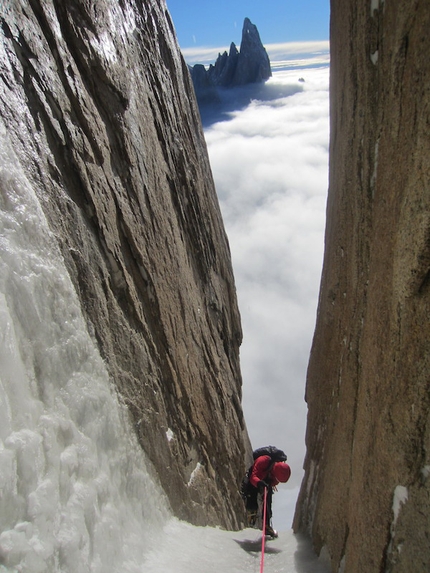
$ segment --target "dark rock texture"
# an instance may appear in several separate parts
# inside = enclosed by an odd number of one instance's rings
[[[210,84],[223,87],[232,87],[238,85],[236,75],[240,68],[239,63],[241,61],[240,54],[233,41],[227,54],[226,50],[223,54],[219,54],[217,59],[214,65],[210,65],[207,71],[208,80]],[[258,41],[261,48],[265,51],[258,36]],[[245,28],[247,20],[245,20],[243,34],[245,33]],[[247,83],[252,83],[258,80],[251,80],[251,82],[244,82]]]
[[[189,73],[179,51],[165,3],[152,0],[33,0],[1,3],[0,114],[16,152],[41,201],[80,298],[90,331],[97,341],[113,381],[130,412],[141,443],[158,472],[176,515],[199,524],[217,524],[234,529],[240,525],[242,502],[237,489],[250,449],[241,407],[241,378],[239,366],[239,347],[242,335],[228,244],[222,222]]]
[[[270,61],[266,51],[261,41],[257,27],[246,17],[243,26],[240,52],[232,41],[229,51],[219,55],[214,65],[211,64],[207,70],[200,63],[191,68],[191,74],[196,94],[199,101],[207,102],[211,96],[216,101],[216,87],[229,88],[264,82],[272,76]]]
[[[316,550],[329,553],[333,572],[358,573],[427,573],[430,561],[430,355],[429,351],[430,283],[430,71],[429,48],[430,9],[427,0],[391,2],[354,0],[333,0],[331,6],[331,124],[330,171],[325,254],[317,322],[308,372],[306,398],[309,406],[305,474],[294,520],[294,530],[311,533]]]

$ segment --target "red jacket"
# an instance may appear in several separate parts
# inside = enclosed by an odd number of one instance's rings
[[[270,486],[276,486],[279,482],[270,472],[273,463],[270,456],[261,456],[256,459],[252,468],[249,480],[252,486],[258,487],[258,482],[262,480],[266,482]]]

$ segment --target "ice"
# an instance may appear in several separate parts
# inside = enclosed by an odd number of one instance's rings
[[[189,479],[188,483],[188,487],[190,487],[193,483],[197,477],[203,466],[198,462],[195,468],[191,473],[190,479]]]
[[[370,57],[371,60],[374,65],[376,65],[378,63],[379,55],[379,51],[377,50],[371,54]]]
[[[105,366],[87,330],[74,289],[30,183],[26,180],[8,141],[5,131],[1,126],[0,165],[1,206],[0,221],[0,333],[0,480],[2,487],[0,499],[0,563],[10,571],[36,572],[41,571],[91,571],[116,572],[131,560],[134,564],[129,570],[141,570],[143,556],[170,516],[167,502],[161,488],[151,475],[152,470],[136,440],[125,412],[112,388]]]
[[[379,9],[380,0],[371,0],[370,5],[370,10],[372,18],[374,16],[374,12]]]
[[[394,513],[393,528],[397,521],[402,505],[406,503],[408,499],[408,490],[405,486],[399,485],[395,488],[393,499],[393,515]]]
[[[168,430],[166,432],[166,436],[168,441],[170,442],[174,437],[174,433],[169,427]]]
[[[430,476],[430,465],[427,465],[423,467],[421,471],[424,481]]]

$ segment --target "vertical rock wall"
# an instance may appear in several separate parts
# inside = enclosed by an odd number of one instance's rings
[[[307,450],[304,479],[294,521],[294,529],[311,533],[316,548],[329,553],[333,571],[351,573],[425,573],[430,564],[430,351],[430,87],[430,9],[427,0],[388,2],[373,0],[331,0],[331,126],[330,171],[325,254],[316,327],[308,372],[306,399],[308,403]]]
[[[218,205],[194,94],[186,65],[182,60],[164,0],[19,0],[1,3],[0,116],[23,166],[39,196],[53,232],[58,241],[86,314],[89,329],[95,338],[122,399],[129,408],[140,442],[155,466],[176,515],[199,524],[218,524],[234,528],[240,526],[242,503],[237,489],[250,448],[242,412],[239,349],[242,335],[228,244]]]

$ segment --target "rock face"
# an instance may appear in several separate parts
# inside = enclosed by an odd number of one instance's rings
[[[176,515],[198,524],[217,524],[232,528],[240,527],[242,503],[237,490],[250,450],[241,404],[241,381],[238,352],[242,334],[228,245],[213,184],[208,157],[188,69],[180,55],[165,3],[152,0],[34,0],[1,4],[1,35],[0,114],[19,159],[37,192],[77,290],[88,323],[123,402],[127,404],[142,446],[155,466]]]
[[[270,61],[266,51],[261,41],[257,27],[249,19],[245,17],[242,33],[240,52],[232,41],[229,51],[219,55],[214,65],[210,65],[207,71],[203,65],[198,64],[192,67],[191,71],[193,82],[198,99],[208,97],[208,89],[213,93],[215,87],[225,87],[229,88],[254,83],[262,83],[272,76]]]
[[[261,42],[257,27],[251,23],[249,19],[245,18],[243,27],[240,51],[236,59],[233,55],[233,61],[237,60],[236,68],[232,80],[231,85],[244,85],[250,83],[257,83],[264,82],[272,76],[269,58],[265,49]],[[230,49],[230,57],[232,54],[232,49]]]
[[[240,58],[240,53],[233,41],[230,46],[229,53],[225,51],[223,54],[219,54],[214,66],[210,65],[207,71],[207,76],[209,84],[224,87],[232,87],[237,85],[236,74],[240,68],[239,64]],[[245,19],[244,29],[243,34],[244,34],[246,23]],[[260,45],[262,49],[261,42]],[[247,83],[252,83],[252,81]]]
[[[430,354],[428,348],[430,305],[430,80],[429,41],[430,12],[426,0],[394,3],[334,0],[331,9],[331,120],[330,177],[327,213],[326,245],[318,314],[308,373],[306,397],[308,403],[307,450],[304,478],[294,520],[294,530],[311,533],[316,550],[324,549],[330,556],[333,571],[377,573],[425,573],[430,562],[430,394],[429,390]]]

